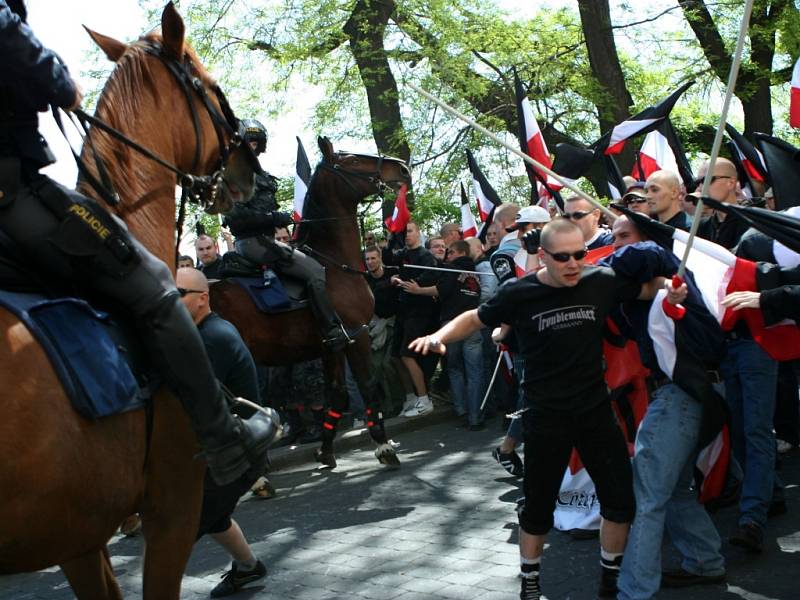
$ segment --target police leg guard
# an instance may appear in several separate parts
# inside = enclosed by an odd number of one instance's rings
[[[280,430],[277,415],[269,416],[259,412],[246,421],[232,415],[215,378],[196,325],[180,301],[177,293],[169,293],[145,316],[149,330],[149,347],[155,364],[168,383],[176,392],[204,451],[211,476],[218,485],[227,485],[252,470],[256,478],[262,473],[267,460],[266,449]]]

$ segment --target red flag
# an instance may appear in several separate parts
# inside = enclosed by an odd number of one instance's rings
[[[388,230],[393,233],[397,233],[405,231],[407,225],[411,218],[407,205],[406,194],[407,196],[407,186],[403,184],[398,192],[393,212],[391,216],[385,220],[385,224]]]
[[[794,128],[800,128],[800,59],[799,57],[794,66],[792,76],[791,85],[790,108],[790,126]]]
[[[522,85],[515,71],[515,85],[519,131],[519,139],[522,151],[535,160],[548,168],[552,168],[552,162],[540,129]],[[559,182],[542,171],[531,166],[526,163],[526,169],[532,184],[537,190],[537,195],[548,197],[552,196],[552,192],[560,190],[563,186]]]
[[[477,223],[471,211],[468,197],[462,182],[461,187],[461,229],[463,238],[476,237],[478,233]]]

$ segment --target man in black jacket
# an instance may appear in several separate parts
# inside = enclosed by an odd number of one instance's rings
[[[275,196],[277,189],[276,179],[268,174],[257,180],[254,196],[249,202],[237,204],[226,216],[225,223],[236,238],[236,251],[258,265],[269,265],[279,273],[298,278],[305,282],[313,312],[320,328],[324,344],[332,350],[341,350],[353,341],[352,334],[345,329],[326,292],[325,268],[314,259],[284,243],[276,242],[274,238],[275,229],[288,226],[294,222],[291,213],[278,211]],[[257,155],[265,151],[267,138],[265,127],[255,120],[244,120],[245,138]]]

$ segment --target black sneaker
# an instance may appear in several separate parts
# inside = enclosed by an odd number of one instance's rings
[[[761,553],[763,549],[763,529],[755,523],[748,522],[736,528],[729,538],[729,543],[744,548],[752,553]]]
[[[539,576],[537,575],[532,577],[521,577],[521,583],[520,600],[541,600],[541,592],[539,580]]]
[[[510,474],[515,477],[520,478],[524,477],[524,467],[522,461],[515,451],[512,450],[510,453],[502,453],[499,446],[492,451],[493,458]]]
[[[222,581],[211,591],[210,596],[214,598],[228,596],[234,594],[247,584],[258,580],[266,575],[266,569],[263,563],[259,560],[251,571],[239,571],[235,562],[232,565],[231,569],[223,575]]]
[[[603,567],[602,570],[600,584],[598,590],[598,596],[601,598],[616,598],[618,592],[617,583],[619,575],[619,568],[614,569]]]

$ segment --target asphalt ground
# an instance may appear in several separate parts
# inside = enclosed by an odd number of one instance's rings
[[[267,565],[268,576],[232,597],[240,599],[304,599],[350,598],[420,600],[446,598],[493,600],[518,598],[518,558],[515,501],[521,494],[518,481],[506,475],[490,454],[503,435],[498,423],[493,423],[484,431],[472,432],[460,426],[445,405],[432,414],[412,420],[392,420],[387,424],[391,437],[400,443],[401,470],[389,471],[375,460],[367,434],[351,430],[337,445],[339,465],[335,470],[322,469],[312,460],[313,445],[274,451],[272,480],[278,495],[269,501],[246,496],[234,514],[258,557]],[[724,542],[723,551],[728,563],[728,583],[659,592],[659,600],[800,600],[800,487],[800,453],[796,450],[783,458],[780,474],[787,486],[788,513],[769,520],[764,553],[754,556]],[[589,600],[595,598],[599,572],[599,547],[596,539],[578,541],[556,530],[549,536],[542,567],[542,586],[547,599]],[[196,545],[184,578],[182,599],[206,598],[229,566],[229,557],[207,537]],[[71,598],[73,594],[57,567],[36,573],[0,577],[0,600]],[[126,598],[141,598],[142,538],[113,537],[109,546],[112,562]],[[724,540],[736,525],[736,507],[729,507],[713,515]],[[676,557],[665,540],[665,566],[676,566]]]

